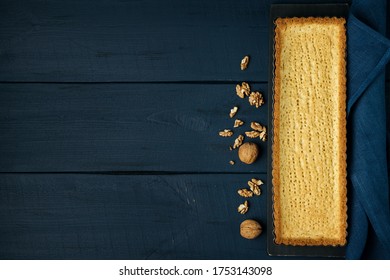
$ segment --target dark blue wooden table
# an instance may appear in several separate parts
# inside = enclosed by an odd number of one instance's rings
[[[235,95],[236,82],[248,81],[254,89],[267,93],[268,67],[268,14],[270,1],[260,0],[236,1],[162,1],[90,0],[80,1],[0,0],[0,259],[269,259],[266,250],[266,234],[270,234],[268,229],[256,240],[245,240],[239,236],[239,225],[245,218],[254,218],[266,224],[267,162],[266,143],[259,142],[262,156],[254,165],[239,164],[236,153],[228,150],[234,138],[220,138],[217,131],[233,126],[228,112],[235,104],[240,107],[238,117],[248,123],[252,120],[267,124],[267,105],[257,110]],[[244,200],[235,193],[239,187],[245,187],[246,181],[254,177],[262,179],[265,183],[262,196],[250,199],[250,211],[245,215],[238,214],[236,208]],[[252,56],[247,71],[240,71],[240,61],[245,54]],[[242,132],[249,130],[247,126],[235,131]],[[236,160],[236,165],[230,165],[228,160]]]

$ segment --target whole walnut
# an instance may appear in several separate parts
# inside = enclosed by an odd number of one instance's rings
[[[249,164],[251,164],[256,161],[257,158],[260,152],[258,147],[257,144],[256,144],[252,142],[247,142],[240,146],[240,147],[238,151],[238,155],[240,160],[244,163]]]
[[[240,232],[241,236],[247,239],[254,239],[259,236],[262,232],[262,228],[260,224],[257,221],[250,219],[243,221],[240,226]]]

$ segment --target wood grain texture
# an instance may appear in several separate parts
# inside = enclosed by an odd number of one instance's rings
[[[247,166],[239,162],[236,151],[229,151],[229,145],[233,144],[235,137],[221,138],[217,133],[225,128],[233,128],[234,119],[229,118],[230,109],[236,105],[240,108],[236,116],[247,124],[235,130],[236,134],[250,130],[250,121],[257,121],[267,125],[267,103],[258,109],[249,105],[248,99],[240,99],[235,93],[235,84],[74,84],[4,84],[0,85],[0,172],[66,172],[105,171],[160,171],[185,172],[266,172],[266,142],[254,139],[260,146],[262,154],[256,163]],[[266,90],[268,84],[251,84],[253,89]],[[230,159],[238,162],[233,167],[229,163]]]
[[[266,184],[262,187],[263,193],[260,197],[249,198],[250,208],[246,215],[239,214],[235,208],[245,200],[235,193],[240,186],[244,187],[252,175],[186,175],[144,176],[138,175],[128,176],[52,174],[7,175],[1,174],[0,182],[0,259],[260,259],[267,258],[265,233],[255,240],[245,240],[239,236],[239,225],[245,218],[254,218],[265,223],[266,215]],[[256,174],[258,178],[265,180],[265,176]]]
[[[264,43],[267,38],[267,1],[200,1],[196,0],[160,2],[152,0],[140,1],[106,0],[63,1],[49,0],[5,0],[0,2],[0,81],[75,82],[148,81],[199,81],[240,80],[267,81],[268,45]],[[239,65],[242,57],[248,53],[252,56],[251,65],[247,71],[241,71]]]

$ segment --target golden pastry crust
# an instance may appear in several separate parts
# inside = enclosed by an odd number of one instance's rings
[[[346,186],[347,182],[346,177],[346,62],[345,58],[346,52],[346,34],[344,18],[311,18],[280,18],[276,19],[275,38],[274,99],[273,124],[274,136],[272,146],[272,174],[274,209],[274,232],[276,244],[295,245],[346,245],[347,223]],[[329,206],[336,209],[329,209],[328,213],[321,213],[326,211],[326,205],[322,204],[322,209],[314,209],[302,204],[302,199],[292,200],[297,196],[313,199],[312,194],[317,191],[314,186],[307,186],[295,188],[291,192],[289,187],[281,186],[281,172],[286,179],[286,172],[295,172],[302,175],[307,175],[306,170],[294,170],[297,165],[292,159],[292,170],[288,170],[280,158],[284,152],[281,148],[281,129],[281,97],[283,93],[282,80],[282,72],[289,70],[287,65],[282,61],[283,41],[286,31],[291,26],[300,27],[309,25],[313,27],[313,36],[317,36],[316,28],[335,29],[339,31],[335,34],[330,32],[328,38],[335,38],[336,45],[329,44],[336,50],[338,82],[335,89],[338,99],[335,103],[339,105],[333,112],[337,121],[333,122],[336,126],[336,140],[337,145],[336,158],[331,160],[338,168],[334,180],[339,184],[334,188],[334,192],[328,195]],[[295,220],[299,218],[309,220],[311,214],[317,221],[314,228],[313,224],[305,225],[299,225],[308,228],[298,229],[301,233],[296,235],[293,231]],[[297,213],[282,208],[292,202],[298,201],[302,207],[297,209]],[[335,216],[329,235],[326,229],[330,219],[329,212]],[[311,136],[306,140],[304,133],[299,141],[312,141]],[[323,215],[326,222],[324,226],[318,225]],[[313,169],[317,168],[314,163],[306,162]],[[303,189],[310,193],[292,193]],[[316,153],[318,148],[314,147],[309,153]],[[331,168],[337,168],[334,166],[326,166],[322,169]],[[307,217],[301,217],[301,213],[306,213]],[[325,120],[329,117],[325,115],[321,120]],[[336,207],[334,207],[334,200],[338,201]],[[320,234],[318,228],[325,229]],[[318,178],[311,183],[318,183]],[[322,150],[324,154],[330,152]],[[284,171],[280,171],[283,164]],[[286,226],[286,222],[292,224]],[[331,58],[335,58],[332,53]],[[321,136],[319,131],[317,136]]]

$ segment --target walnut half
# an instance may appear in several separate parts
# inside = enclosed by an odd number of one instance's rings
[[[264,104],[264,102],[263,95],[259,92],[251,92],[249,96],[249,102],[251,106],[256,106],[256,108],[258,108]]]
[[[247,213],[248,209],[249,209],[248,202],[249,201],[245,201],[244,203],[239,205],[237,209],[240,214],[244,214]]]
[[[228,129],[224,129],[224,130],[219,132],[219,136],[224,137],[231,137],[233,135],[233,131],[232,131]]]
[[[233,118],[236,114],[238,111],[238,107],[236,106],[234,107],[230,110],[230,115],[229,113],[230,118]]]
[[[253,196],[253,192],[251,190],[245,189],[240,189],[236,192],[242,197],[251,197]]]
[[[251,128],[258,132],[258,136],[263,142],[267,140],[267,131],[266,127],[257,122],[251,122]],[[246,135],[249,137],[251,136]]]
[[[242,120],[236,119],[234,123],[234,128],[242,126],[244,123]]]
[[[240,135],[235,139],[234,144],[232,148],[234,149],[238,148],[242,145],[244,138],[244,136],[242,135]]]
[[[244,133],[246,134],[246,136],[250,138],[255,138],[259,137],[260,133],[261,132],[255,131],[248,131]]]
[[[258,179],[252,178],[251,181],[248,181],[248,186],[249,186],[251,191],[257,196],[261,195],[261,191],[259,187],[260,186],[264,183],[262,181]]]
[[[241,70],[245,70],[247,68],[249,61],[249,56],[245,56],[241,61],[240,68],[241,66]]]
[[[240,98],[244,98],[245,96],[249,96],[250,92],[250,87],[248,83],[244,82],[243,81],[241,85],[237,84],[236,87],[236,93]]]

